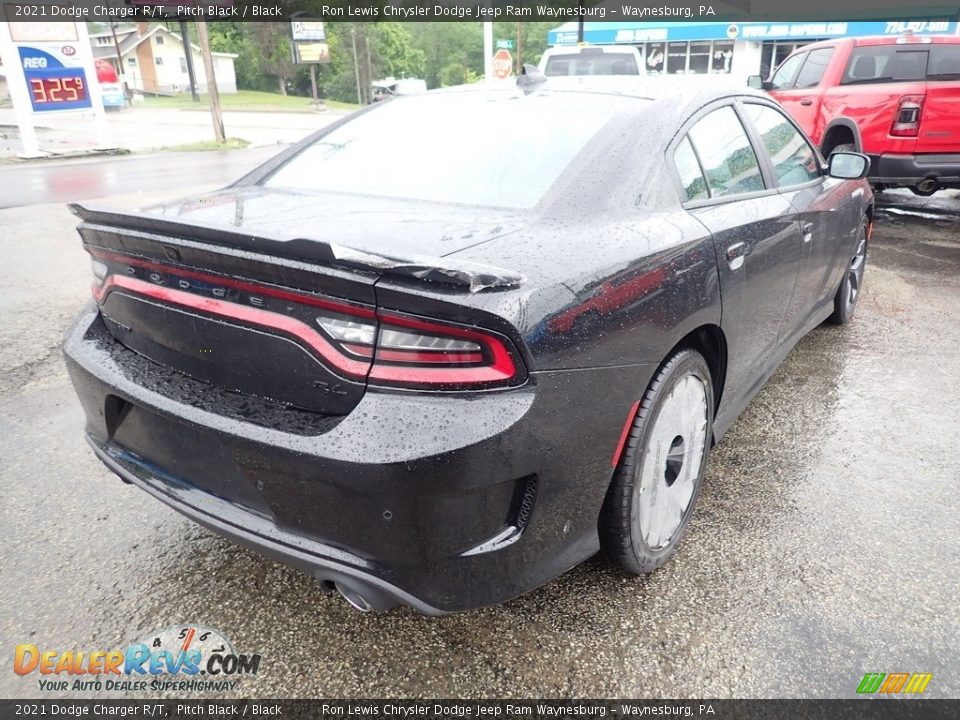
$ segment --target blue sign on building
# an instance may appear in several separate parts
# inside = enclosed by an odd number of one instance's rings
[[[716,22],[584,22],[584,41],[593,44],[720,40],[766,41],[787,40],[806,40],[879,35],[899,35],[910,32],[920,35],[943,34],[957,34],[959,24],[955,21],[938,20],[934,21],[898,21],[765,22],[720,23]],[[548,32],[548,45],[576,44],[577,40],[577,22],[571,22]]]

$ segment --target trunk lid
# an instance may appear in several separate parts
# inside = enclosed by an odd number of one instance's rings
[[[477,244],[519,226],[495,212],[481,216],[455,209],[429,214],[383,203],[298,195],[255,188],[233,188],[198,198],[130,213],[71,206],[82,221],[77,229],[105,279],[95,291],[106,326],[117,341],[155,362],[205,382],[241,393],[328,415],[347,415],[364,395],[372,358],[345,354],[330,335],[349,323],[361,336],[375,337],[379,326],[374,285],[385,272],[447,280],[463,289],[517,282],[495,268],[460,266],[440,261],[437,256]],[[419,261],[389,259],[381,253],[404,257],[416,250]]]

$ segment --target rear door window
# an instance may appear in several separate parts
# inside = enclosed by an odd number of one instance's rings
[[[709,188],[711,197],[726,196],[762,191],[765,187],[758,160],[741,121],[731,106],[725,106],[708,114],[694,125],[688,136],[702,164]]]
[[[834,48],[824,48],[813,50],[809,53],[807,58],[797,76],[794,86],[797,89],[813,88],[819,85],[828,64],[834,52]]]

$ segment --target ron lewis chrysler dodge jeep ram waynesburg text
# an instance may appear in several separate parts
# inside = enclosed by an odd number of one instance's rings
[[[302,141],[225,190],[132,213],[73,205],[93,268],[93,300],[66,335],[65,351],[72,380],[85,410],[87,440],[114,473],[209,528],[305,571],[364,610],[403,604],[434,615],[502,602],[557,576],[602,549],[628,573],[652,572],[675,551],[695,507],[708,452],[797,341],[825,319],[843,324],[855,310],[864,272],[873,209],[865,156],[836,152],[828,165],[788,116],[765,95],[744,89],[712,90],[672,80],[542,79],[532,67],[517,87],[476,85],[401,98],[354,114]],[[495,125],[512,128],[490,147],[485,129]]]

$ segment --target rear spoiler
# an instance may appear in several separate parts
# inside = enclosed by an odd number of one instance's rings
[[[237,232],[226,227],[193,222],[186,223],[140,212],[128,212],[71,202],[69,209],[84,222],[80,225],[100,225],[157,234],[185,240],[199,241],[213,245],[248,251],[305,263],[378,273],[446,284],[466,289],[473,293],[489,288],[509,288],[518,286],[526,280],[522,274],[486,265],[443,258],[412,255],[401,257],[370,253],[321,240],[306,238],[285,239]]]

